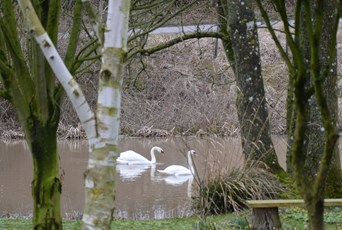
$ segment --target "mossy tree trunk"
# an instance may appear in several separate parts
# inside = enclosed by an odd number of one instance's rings
[[[284,24],[284,30],[292,55],[292,61],[281,45],[272,27],[268,16],[260,0],[256,0],[257,3],[273,39],[278,47],[279,51],[288,67],[290,74],[291,82],[289,91],[293,93],[293,100],[295,120],[288,128],[293,129],[291,155],[292,168],[296,182],[300,192],[304,199],[309,218],[309,229],[324,229],[324,225],[323,214],[324,210],[323,201],[325,189],[334,160],[334,157],[338,135],[334,101],[329,101],[326,91],[327,87],[336,87],[333,73],[335,68],[334,64],[336,60],[336,41],[339,22],[341,2],[317,0],[313,2],[309,1],[297,1],[294,14],[295,21],[293,34],[290,28],[286,11],[285,5],[278,1],[273,2]],[[310,133],[310,127],[312,120],[317,113],[319,113],[320,124],[319,131],[324,134],[315,140],[322,142],[322,146],[315,146],[308,144],[307,137]],[[325,33],[327,28],[324,22],[331,23],[330,33],[327,37]],[[310,108],[313,102],[314,96],[317,110],[313,112]],[[311,158],[309,150],[315,151],[315,158]],[[326,59],[321,57],[324,52],[326,55]]]
[[[37,48],[36,43],[31,43],[29,39],[27,43],[29,48],[28,62],[21,48],[20,40],[19,34],[16,29],[17,28],[14,8],[11,1],[2,1],[2,9],[4,15],[1,19],[1,26],[2,36],[0,40],[2,54],[7,54],[1,56],[1,78],[4,88],[3,95],[13,105],[25,134],[25,138],[30,148],[32,154],[33,164],[32,196],[34,201],[33,226],[34,229],[62,229],[62,225],[60,209],[61,184],[59,176],[59,164],[57,154],[56,131],[59,118],[59,107],[60,95],[53,97],[54,89],[49,87],[54,78],[41,53]],[[40,5],[36,5],[43,22],[46,24],[51,21],[53,17],[46,12],[47,9]],[[58,15],[58,8],[52,3],[51,7]],[[50,28],[52,35],[56,33]]]
[[[58,53],[56,47],[42,25],[34,9],[28,0],[20,0],[20,6],[24,17],[27,21],[29,30],[42,51],[50,66],[63,87],[68,97],[72,103],[83,126],[86,132],[90,152],[87,169],[85,173],[85,206],[82,221],[82,229],[110,229],[110,225],[113,217],[115,194],[115,160],[118,154],[118,147],[120,120],[121,95],[124,72],[127,56],[128,22],[130,7],[130,1],[122,0],[110,0],[108,3],[108,13],[105,28],[99,20],[89,1],[83,1],[83,5],[92,23],[102,49],[102,64],[99,76],[98,99],[96,107],[96,113],[92,111],[80,87],[73,77]]]
[[[252,1],[226,0],[218,0],[218,12],[220,32],[226,35],[222,41],[225,49],[226,55],[234,71],[237,86],[238,90],[236,103],[241,132],[242,148],[246,159],[259,160],[263,161],[271,168],[273,172],[284,172],[279,164],[271,138],[270,131],[269,118],[266,101],[261,66],[260,54],[258,37],[253,8]]]
[[[331,50],[331,48],[336,49],[334,42],[334,24],[327,20],[323,20],[322,29],[322,33],[319,45],[319,55],[321,72],[325,70],[325,68],[329,68],[327,77],[323,82],[323,93],[327,101],[328,107],[332,122],[337,125],[338,121],[338,105],[337,82],[337,65],[336,58],[331,64],[329,57]],[[324,127],[322,121],[322,117],[318,108],[317,100],[313,95],[309,102],[309,116],[307,141],[306,151],[307,157],[305,165],[308,178],[313,179],[317,173],[324,148]],[[342,179],[338,143],[336,143],[332,160],[329,172],[325,191],[326,197],[341,197],[342,193]],[[336,18],[337,11],[336,13],[337,4],[333,1],[326,1],[323,5],[323,18]],[[310,48],[308,42],[307,35],[303,34],[306,39],[301,39],[303,47],[303,49],[308,60],[310,60]],[[312,79],[310,75],[310,81],[307,85],[312,85]],[[313,16],[315,13],[315,7],[313,4]],[[305,28],[299,32],[303,33]]]
[[[305,164],[308,179],[315,177],[316,174],[319,167],[320,159],[324,150],[324,128],[322,122],[322,118],[318,107],[316,98],[313,95],[309,100],[309,106],[307,110],[308,116],[308,134],[305,141],[304,150],[307,156]],[[334,30],[333,25],[329,20],[324,20],[323,24],[321,41],[319,45],[320,61],[322,70],[330,66],[330,68],[327,79],[323,83],[324,96],[327,98],[329,110],[333,121],[336,125],[338,122],[338,105],[337,82],[337,65],[336,58],[331,65],[330,63],[329,54],[333,46],[332,42],[334,41],[333,34]],[[331,168],[329,172],[326,190],[326,197],[340,197],[342,192],[342,179],[338,143],[335,146]],[[288,94],[287,118],[288,130],[288,136],[287,167],[290,174],[292,173],[291,157],[292,153],[292,143],[295,120],[294,103],[293,84],[290,79]],[[299,37],[301,48],[306,59],[310,61],[310,51],[308,35],[306,28],[304,13],[302,14],[301,27]],[[323,16],[325,18],[336,18],[336,2],[332,1],[324,3]],[[308,82],[306,83],[309,88],[312,84],[312,80],[310,76],[310,62],[304,64],[306,65]],[[311,12],[314,16],[315,11]]]
[[[54,121],[45,125],[40,128],[40,124],[36,124],[34,129],[31,130],[30,136],[26,135],[28,140],[32,155],[34,167],[34,172],[32,184],[32,195],[34,202],[34,215],[33,217],[34,229],[62,229],[62,225],[60,209],[61,182],[59,175],[59,162],[56,143],[56,129],[58,122]],[[33,120],[33,123],[38,122],[37,120]]]
[[[23,19],[17,13],[17,1],[3,0],[0,7],[0,81],[2,88],[0,88],[0,95],[11,103],[16,113],[25,135],[25,139],[30,149],[32,155],[33,165],[32,195],[34,204],[33,223],[33,229],[62,229],[61,213],[60,208],[61,184],[59,173],[59,163],[57,151],[57,145],[56,134],[60,113],[61,100],[63,93],[61,86],[55,82],[55,78],[39,47],[29,33],[25,33],[22,26]],[[60,1],[33,1],[33,5],[37,12],[38,17],[51,35],[53,43],[57,43]],[[67,52],[67,57],[72,57],[65,61],[69,67],[74,60],[76,46],[76,42],[70,42]],[[78,37],[79,25],[81,21],[79,17],[75,14],[73,31],[69,41],[77,41]]]
[[[329,114],[329,120],[333,125],[336,133],[336,124],[338,124],[337,70],[336,57],[331,59],[331,52],[336,53],[336,31],[335,24],[328,19],[337,19],[337,1],[323,1],[325,3],[311,2],[311,18],[307,16],[308,6],[304,5],[302,10],[301,29],[299,34],[301,46],[305,59],[310,60],[306,65],[318,65],[315,73],[308,71],[307,76],[309,80],[306,84],[306,89],[313,85],[315,78],[313,74],[316,74],[320,77],[325,76],[321,83],[321,96],[325,98],[326,102],[326,109]],[[320,169],[321,160],[325,150],[326,140],[330,139],[325,137],[334,133],[328,134],[324,123],[327,118],[324,118],[321,113],[322,108],[319,104],[319,97],[313,95],[309,100],[308,113],[307,134],[304,141],[306,143],[303,150],[306,154],[305,158],[304,171],[309,186],[313,186]],[[329,169],[324,179],[325,187],[312,192],[307,198],[313,201],[307,204],[310,222],[310,229],[324,229],[324,221],[323,216],[324,210],[322,198],[329,197],[333,198],[342,196],[342,183],[340,159],[339,155],[338,142],[331,146],[331,159],[329,163]],[[321,32],[319,42],[317,40],[317,58],[312,56],[316,54],[312,52],[312,48],[310,45],[310,40],[307,20],[312,20],[314,27],[316,23],[321,23]],[[320,22],[318,17],[326,18]],[[321,7],[320,11],[316,7]],[[310,70],[309,66],[305,69]],[[309,187],[303,188],[308,189]]]

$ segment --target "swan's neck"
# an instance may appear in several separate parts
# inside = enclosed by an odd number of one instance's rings
[[[155,150],[155,148],[152,148],[150,154],[151,152],[151,163],[156,163]]]
[[[192,157],[190,153],[188,153],[188,160],[189,168],[192,174],[194,175],[195,171],[194,170],[193,164]]]

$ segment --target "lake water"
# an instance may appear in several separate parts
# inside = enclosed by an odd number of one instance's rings
[[[152,146],[158,146],[164,149],[165,155],[156,155],[158,164],[154,167],[148,166],[117,166],[116,183],[116,204],[115,217],[133,219],[156,219],[185,216],[191,214],[191,195],[197,182],[190,177],[166,177],[159,174],[156,170],[163,169],[171,164],[180,164],[186,166],[186,152],[190,149],[194,149],[198,153],[194,160],[199,176],[203,178],[208,164],[219,164],[231,167],[240,165],[243,161],[239,138],[202,138],[189,137],[183,138],[146,139],[136,138],[122,138],[119,145],[120,151],[133,150],[140,153],[149,159]],[[31,183],[32,177],[32,159],[25,141],[16,142],[0,142],[0,216],[11,215],[30,216],[32,212]],[[87,165],[88,149],[86,141],[58,141],[58,148],[60,159],[60,171],[63,185],[61,205],[63,217],[78,217],[82,212],[84,199],[83,184],[83,173]],[[284,137],[273,137],[281,166],[285,166],[285,151],[286,145]]]

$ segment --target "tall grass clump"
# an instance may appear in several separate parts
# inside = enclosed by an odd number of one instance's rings
[[[215,165],[209,166],[206,176],[204,180],[200,182],[193,198],[193,205],[196,212],[202,216],[213,215],[240,211],[246,208],[247,206],[246,200],[255,199],[275,199],[285,192],[285,188],[275,175],[272,174],[266,164],[261,161],[245,162],[242,166],[229,169]]]

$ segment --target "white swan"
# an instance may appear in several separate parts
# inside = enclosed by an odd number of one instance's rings
[[[146,158],[139,154],[134,151],[130,150],[120,153],[120,155],[117,159],[116,162],[119,164],[130,164],[134,165],[141,164],[155,164],[156,162],[155,152],[157,152],[163,154],[164,154],[164,152],[162,148],[156,146],[152,148],[150,152],[151,154],[151,160],[146,159]]]
[[[193,150],[191,150],[187,152],[187,157],[189,168],[179,165],[173,165],[169,166],[163,170],[158,170],[158,172],[169,175],[179,176],[186,175],[193,175],[194,173],[194,169],[192,160],[192,156],[196,154],[197,153]]]

